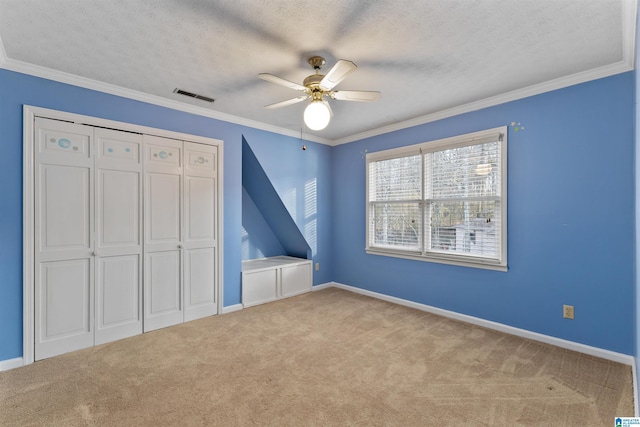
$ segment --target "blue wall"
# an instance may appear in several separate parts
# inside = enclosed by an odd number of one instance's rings
[[[332,281],[331,230],[333,219],[330,215],[331,211],[331,152],[333,147],[320,144],[313,144],[294,138],[288,139],[286,144],[282,143],[282,136],[267,134],[255,138],[245,133],[247,142],[271,183],[280,197],[290,215],[298,226],[311,250],[313,262],[320,264],[320,271],[314,271],[313,283],[316,285]],[[306,145],[306,151],[301,148]]]
[[[242,179],[243,187],[255,203],[267,225],[282,245],[286,255],[307,259],[312,259],[312,252],[310,247],[287,207],[274,187],[265,171],[246,140],[243,140],[242,153]]]
[[[334,281],[568,340],[627,354],[634,354],[634,83],[634,73],[630,72],[411,128],[336,147],[333,153],[333,235]],[[526,128],[517,132],[510,125],[508,135],[508,273],[365,254],[365,150],[371,152],[512,124],[519,123]],[[562,304],[575,305],[576,318],[572,321],[562,318]]]
[[[327,232],[326,236],[313,235],[317,242],[314,259],[323,264],[323,269],[314,275],[314,283],[321,283],[328,280],[330,264],[328,258],[329,221],[329,147],[306,141],[308,156],[298,158],[301,140],[246,127],[56,82],[0,69],[0,146],[2,150],[0,157],[0,361],[20,357],[22,352],[22,104],[58,110],[224,140],[224,306],[240,303],[242,215],[241,149],[243,136],[252,142],[252,147],[261,153],[260,159],[267,173],[273,173],[278,191],[286,191],[303,183],[315,180],[318,191],[309,195],[318,210],[315,215],[317,232]],[[298,224],[311,235],[310,219],[304,216]],[[300,163],[293,165],[282,164],[288,160]],[[300,199],[291,202],[298,205],[306,203]],[[291,175],[287,178],[282,177],[281,172]],[[303,197],[303,191],[297,197]]]
[[[259,209],[243,186],[242,201],[242,260],[247,260],[268,257],[283,255],[287,255],[284,248],[277,237],[267,223]]]
[[[0,270],[0,361],[22,356],[22,104],[37,106],[224,140],[224,305],[240,303],[240,275],[242,252],[242,217],[241,144],[244,136],[312,250],[313,259],[322,266],[314,275],[314,285],[334,281],[625,354],[636,354],[635,281],[634,93],[636,74],[631,72],[336,147],[330,147],[21,74],[0,70]],[[365,150],[374,151],[506,125],[516,121],[525,126],[524,132],[509,128],[509,269],[507,273],[369,255],[364,252],[365,214]],[[562,303],[576,306],[576,320],[570,321],[561,318]]]

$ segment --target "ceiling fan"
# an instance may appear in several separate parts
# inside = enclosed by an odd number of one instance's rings
[[[257,76],[266,81],[284,86],[304,93],[303,95],[288,100],[264,106],[270,109],[283,107],[311,99],[311,101],[304,111],[304,123],[312,130],[322,130],[327,126],[333,113],[327,99],[368,102],[378,100],[381,95],[378,91],[340,91],[332,89],[358,68],[352,61],[340,60],[324,75],[319,73],[326,60],[319,56],[313,56],[308,59],[308,63],[314,68],[315,73],[305,78],[302,85],[290,81],[267,73],[261,73]]]

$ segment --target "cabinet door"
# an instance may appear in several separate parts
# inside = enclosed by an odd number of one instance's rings
[[[35,300],[35,361],[74,350],[92,346],[94,342],[94,310],[93,203],[93,156],[92,149],[93,129],[82,125],[36,118],[35,163],[35,231],[34,270],[35,286],[34,294]]]
[[[311,291],[312,283],[312,273],[311,262],[307,263],[290,266],[283,266],[281,269],[281,297],[287,297]]]
[[[216,238],[217,186],[216,166],[217,160],[217,147],[185,142],[184,147],[185,159],[184,190],[185,212],[183,245],[185,261],[184,276],[184,301],[185,321],[212,315],[217,313],[216,286],[217,269],[216,258],[217,242]]]
[[[96,173],[96,330],[95,343],[99,344],[142,333],[142,205],[141,195],[142,191],[142,135],[106,129],[95,129],[96,153],[95,157]]]
[[[144,208],[145,212],[144,285],[144,331],[149,331],[183,322],[182,257],[182,142],[170,139],[144,135],[144,181],[145,199]]]
[[[277,288],[277,268],[254,272],[242,272],[242,302],[244,307],[270,302],[278,299]]]

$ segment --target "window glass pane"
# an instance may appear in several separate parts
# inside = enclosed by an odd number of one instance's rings
[[[506,271],[506,194],[502,194],[506,183],[506,129],[505,127],[374,153],[367,156],[368,192],[367,247],[371,249],[371,253],[404,256],[408,258]]]
[[[496,201],[489,201],[473,202],[457,201],[455,202],[432,202],[426,214],[430,227],[430,249],[442,253],[452,253],[483,257],[494,258],[499,257],[500,233],[500,204]]]
[[[396,203],[392,204],[382,203],[376,203],[371,205],[371,224],[370,229],[372,233],[371,240],[374,246],[378,246],[393,247],[406,250],[420,250],[422,233],[421,228],[421,216],[419,203]]]
[[[370,201],[409,200],[421,200],[421,155],[415,155],[406,157],[373,162],[369,164],[370,196]]]
[[[477,145],[455,148],[425,154],[425,162],[427,193],[427,198],[434,199],[467,197],[500,196],[500,159],[498,142],[490,142]]]

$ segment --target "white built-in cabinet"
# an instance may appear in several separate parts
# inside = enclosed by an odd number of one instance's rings
[[[273,301],[282,298],[290,297],[311,291],[312,285],[312,261],[294,257],[280,256],[242,261],[242,301],[244,308]]]
[[[34,218],[34,356],[35,360],[119,339],[217,313],[217,190],[217,146],[131,132],[103,128],[37,117],[34,126],[33,170]]]

